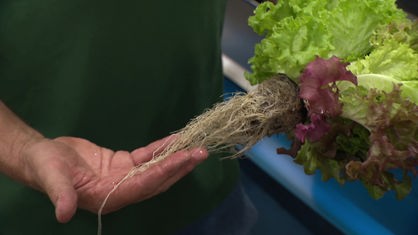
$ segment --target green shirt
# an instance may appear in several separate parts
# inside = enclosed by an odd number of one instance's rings
[[[220,41],[225,0],[197,1],[71,0],[1,0],[0,5],[0,98],[25,121],[48,137],[69,135],[86,138],[99,145],[115,149],[131,150],[167,135],[183,126],[191,119],[220,99],[222,92],[222,78],[220,54]],[[236,162],[212,156],[168,191],[158,196],[104,217],[103,234],[130,234],[151,235],[166,234],[187,225],[217,205],[232,188],[236,181],[238,170]],[[97,216],[80,210],[70,223],[63,225],[56,222],[52,205],[45,195],[14,182],[0,175],[0,235],[34,234],[91,234],[95,234],[97,230]]]

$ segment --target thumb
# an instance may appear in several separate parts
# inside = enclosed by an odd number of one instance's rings
[[[55,202],[53,202],[55,206],[55,211],[56,219],[61,223],[65,223],[69,222],[76,212],[77,208],[77,195],[73,188],[72,187],[67,189],[63,189],[56,197]]]
[[[28,183],[33,187],[47,194],[52,203],[54,204],[56,217],[59,222],[64,223],[68,222],[73,216],[77,209],[78,196],[74,187],[72,169],[74,164],[71,164],[71,159],[77,159],[77,153],[67,145],[47,139],[43,139],[26,146],[22,153],[24,166]]]
[[[70,174],[64,170],[64,171],[59,167],[50,168],[49,172],[40,176],[41,180],[43,183],[43,188],[48,196],[55,207],[55,211],[56,219],[61,223],[65,223],[71,220],[77,209],[77,202],[78,198],[77,193],[74,188]]]

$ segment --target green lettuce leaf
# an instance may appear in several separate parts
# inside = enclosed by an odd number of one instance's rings
[[[314,16],[320,10],[333,8],[333,2],[335,1],[323,0],[312,1],[306,0],[288,0],[286,1],[279,1],[275,4],[269,1],[264,2],[257,7],[254,12],[254,15],[249,18],[248,21],[249,24],[257,34],[262,35],[268,36],[272,34],[274,30],[273,28],[277,26],[280,21],[288,17],[295,18],[299,16],[306,15]]]
[[[317,56],[327,59],[334,55],[346,61],[352,61],[364,56],[371,51],[372,47],[370,40],[374,32],[382,26],[394,21],[405,18],[405,13],[397,8],[394,0],[318,0],[314,1],[291,0],[287,1],[280,1],[276,4],[266,2],[259,5],[249,20],[249,24],[256,32],[265,37],[255,47],[254,57],[250,58],[251,73],[246,73],[247,79],[254,85],[278,73],[284,73],[296,81],[305,65],[311,61]]]
[[[364,58],[351,63],[348,69],[357,75],[366,74],[376,74],[385,75],[399,81],[418,80],[418,53],[407,44],[398,42],[390,38],[383,43]]]
[[[303,68],[317,56],[325,58],[329,58],[329,52],[333,50],[331,43],[331,36],[325,26],[317,22],[313,16],[308,15],[304,15],[297,18],[289,17],[283,19],[272,28],[272,32],[259,43],[255,47],[255,56],[248,61],[251,65],[252,73],[246,73],[247,79],[253,84],[258,83],[278,73],[284,73],[296,81]]]
[[[320,171],[322,180],[326,181],[332,178],[336,180],[341,184],[345,183],[346,179],[343,175],[344,163],[336,160],[337,159],[323,157],[321,154],[321,150],[323,150],[324,146],[321,146],[316,143],[312,143],[308,141],[301,147],[294,161],[299,164],[304,165],[304,172],[307,174],[314,174],[318,170]]]
[[[357,76],[357,80],[358,86],[354,86],[352,83],[344,82],[339,82],[338,87],[340,91],[340,96],[339,98],[343,105],[343,110],[342,117],[349,117],[353,118],[353,115],[357,116],[361,114],[357,111],[363,106],[360,104],[364,104],[364,100],[357,100],[356,101],[357,97],[348,95],[353,93],[366,94],[371,89],[376,89],[387,93],[392,92],[395,86],[399,86],[402,98],[418,105],[418,81],[401,81],[394,78],[386,75],[376,74],[362,74]],[[350,88],[353,89],[348,92],[345,91]]]
[[[401,85],[401,96],[406,99],[418,105],[418,52],[413,48],[418,40],[418,33],[411,29],[416,29],[416,23],[406,20],[392,23],[379,29],[371,39],[374,50],[368,55],[363,58],[353,62],[347,67],[350,71],[357,75],[358,81],[358,85],[370,89],[376,89],[388,92],[392,90],[395,84]],[[347,83],[341,83],[339,88],[342,90],[351,85]]]
[[[330,53],[347,61],[352,61],[362,57],[371,51],[372,47],[370,40],[375,31],[383,26],[388,24],[391,22],[405,19],[405,13],[397,8],[394,0],[388,0],[384,1],[378,0],[339,0],[337,6],[329,12],[329,17],[327,25],[330,32],[333,37],[332,44],[336,49]]]

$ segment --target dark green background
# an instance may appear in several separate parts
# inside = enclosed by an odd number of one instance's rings
[[[221,98],[222,90],[222,79],[220,55],[220,36],[225,2],[221,0],[201,1],[67,0],[1,0],[0,5],[0,98],[29,124],[49,137],[68,135],[86,138],[100,145],[114,149],[131,150],[167,135],[180,128],[190,119]],[[163,234],[182,227],[213,207],[229,192],[237,177],[236,161],[226,160],[220,161],[215,155],[167,192],[155,198],[104,217],[104,234]],[[80,211],[69,224],[61,225],[56,222],[52,205],[45,196],[0,176],[0,234],[96,234],[97,216]]]

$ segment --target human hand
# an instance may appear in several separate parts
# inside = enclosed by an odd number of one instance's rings
[[[21,157],[23,161],[25,178],[28,184],[37,189],[46,193],[54,205],[57,220],[63,223],[68,222],[76,212],[77,208],[81,208],[96,213],[98,212],[104,199],[119,181],[124,178],[132,168],[151,159],[155,151],[161,151],[168,140],[167,138],[159,140],[145,147],[139,148],[131,152],[123,151],[114,151],[99,146],[84,139],[71,137],[61,137],[54,139],[43,139],[27,145],[22,151]],[[198,148],[188,151],[179,151],[162,161],[153,165],[145,171],[135,175],[123,182],[111,195],[102,211],[103,215],[133,203],[139,202],[163,192],[193,169],[199,163],[206,159],[209,153],[204,149]]]

